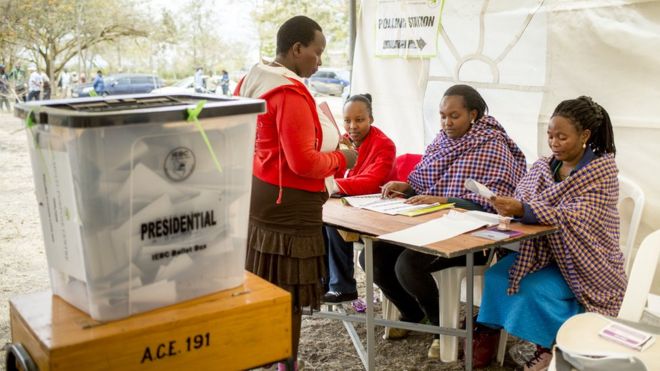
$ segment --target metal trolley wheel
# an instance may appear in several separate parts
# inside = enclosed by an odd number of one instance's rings
[[[38,371],[38,368],[26,350],[21,344],[16,344],[12,343],[5,346],[6,354],[6,371]]]

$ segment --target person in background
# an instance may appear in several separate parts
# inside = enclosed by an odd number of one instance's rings
[[[45,100],[49,100],[51,97],[51,88],[50,79],[45,71],[41,71],[42,87],[42,99]]]
[[[222,70],[222,74],[221,78],[220,83],[222,90],[222,94],[226,96],[229,94],[229,76],[227,71],[226,70]]]
[[[40,99],[42,86],[42,79],[41,75],[34,66],[30,66],[28,69],[30,72],[28,83],[28,90],[27,101],[35,101]]]
[[[420,162],[410,174],[407,182],[388,182],[383,189],[383,197],[394,197],[404,192],[411,204],[453,203],[459,208],[489,212],[494,210],[488,200],[464,188],[465,179],[473,179],[483,184],[498,195],[512,195],[516,185],[526,172],[526,164],[524,155],[495,118],[487,115],[488,106],[478,91],[467,85],[454,85],[445,92],[440,104],[441,131],[428,147]],[[444,258],[418,252],[388,243],[377,243],[374,247],[374,281],[399,310],[403,321],[421,322],[426,316],[433,325],[439,325],[438,289],[432,273],[446,268],[466,265],[466,257]],[[435,334],[435,338],[428,351],[428,358],[439,358],[439,337]],[[406,337],[408,330],[392,329],[389,335],[391,339]],[[486,264],[487,255],[474,253],[474,265]]]
[[[5,109],[9,112],[11,111],[11,107],[9,103],[9,81],[8,77],[6,73],[4,64],[0,64],[0,111]]]
[[[392,173],[396,152],[396,148],[392,140],[385,135],[381,130],[373,126],[372,99],[370,94],[358,94],[348,98],[344,104],[344,128],[347,134],[344,138],[347,145],[357,148],[358,156],[355,167],[344,174],[335,175],[332,193],[336,193],[344,195],[355,195],[379,193],[381,185],[385,183]],[[357,299],[357,293],[356,282],[354,278],[353,247],[353,242],[344,240],[335,227],[324,227],[327,239],[329,274],[328,284],[329,288],[322,299],[326,302],[335,303]]]
[[[272,62],[256,64],[239,83],[235,95],[265,99],[267,108],[266,113],[258,117],[254,159],[246,263],[247,270],[290,292],[292,296],[292,357],[289,362],[297,370],[297,356],[301,322],[302,307],[319,308],[323,293],[322,280],[325,275],[325,253],[322,224],[322,206],[329,197],[324,178],[353,167],[358,153],[353,149],[338,150],[340,136],[336,127],[323,125],[317,111],[314,99],[302,82],[302,78],[310,76],[319,68],[326,43],[321,27],[313,20],[304,16],[296,16],[284,22],[277,32],[276,57]],[[286,364],[280,363],[277,368],[284,369]]]
[[[560,327],[568,318],[585,310],[615,317],[619,311],[627,285],[623,254],[619,246],[618,183],[612,124],[607,111],[588,97],[562,101],[553,112],[547,131],[548,144],[553,154],[535,162],[529,172],[517,186],[514,197],[497,196],[491,200],[500,215],[522,218],[522,223],[558,226],[560,230],[550,235],[522,242],[518,253],[510,253],[487,271],[478,321],[490,326],[502,328],[513,335],[538,345],[534,357],[526,363],[524,370],[546,370],[552,358],[550,349]]]
[[[194,75],[194,88],[196,93],[204,93],[205,91],[204,87],[203,74],[203,68],[198,66]]]
[[[61,97],[66,98],[70,97],[71,89],[71,77],[66,68],[64,68],[61,73],[58,82],[58,86],[60,89],[60,93]]]
[[[103,75],[101,70],[98,70],[96,76],[93,81],[93,88],[96,93],[96,95],[100,96],[104,94],[105,88],[104,82]]]

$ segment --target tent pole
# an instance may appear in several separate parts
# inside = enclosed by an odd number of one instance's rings
[[[355,48],[356,40],[356,10],[357,12],[356,0],[349,0],[349,62],[349,68],[351,81],[352,81],[352,77],[354,57]]]

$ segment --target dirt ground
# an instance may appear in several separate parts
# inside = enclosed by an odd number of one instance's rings
[[[0,173],[4,175],[0,180],[0,347],[10,341],[10,330],[8,300],[16,295],[49,289],[49,281],[38,212],[34,194],[34,189],[25,131],[21,130],[23,126],[18,119],[7,113],[0,113]],[[337,321],[312,317],[304,317],[299,359],[303,360],[305,370],[361,370],[362,365],[342,324]],[[407,339],[392,341],[382,340],[383,329],[377,327],[376,370],[463,370],[462,361],[445,364],[436,360],[427,360],[426,353],[432,339],[431,334],[413,333]],[[0,370],[5,370],[5,351],[0,349]],[[357,324],[357,328],[364,342],[366,330],[363,325]],[[363,275],[359,275],[360,293],[364,296]],[[505,369],[493,365],[489,370],[500,370]],[[511,360],[507,359],[507,366],[515,365]],[[380,302],[375,307],[379,314]]]

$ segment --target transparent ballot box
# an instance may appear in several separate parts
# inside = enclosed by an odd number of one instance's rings
[[[266,111],[262,100],[192,94],[188,95],[136,95],[33,102],[17,105],[16,113],[26,121],[31,160],[53,293],[101,321],[116,319],[240,285],[244,279],[244,265],[251,186],[253,149],[257,115]]]

